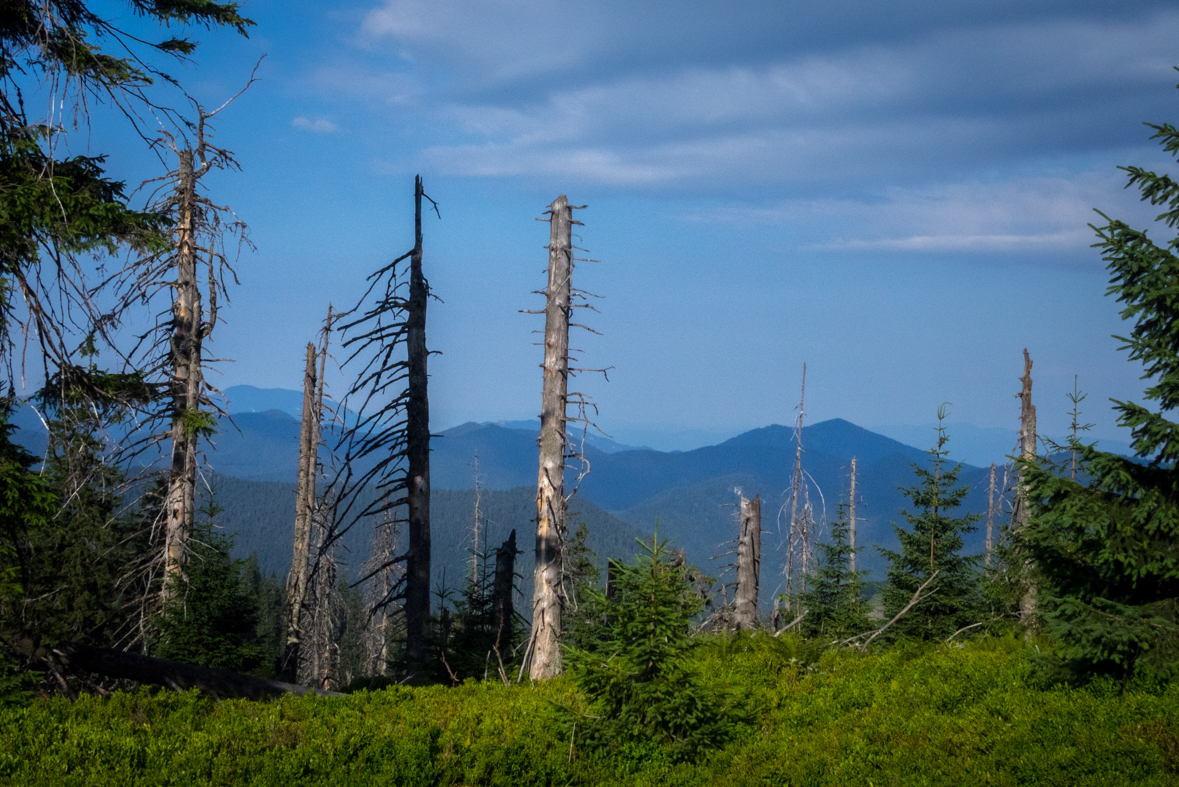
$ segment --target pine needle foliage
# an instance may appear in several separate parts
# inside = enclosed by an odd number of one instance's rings
[[[182,574],[173,580],[177,585],[156,621],[157,635],[150,654],[162,658],[245,673],[268,668],[267,659],[274,654],[266,644],[255,637],[258,609],[256,600],[247,593],[242,581],[243,561],[231,559],[232,538],[216,532],[213,519],[220,512],[211,494],[201,512],[204,518],[196,523],[189,543],[190,555]]]
[[[730,738],[734,730],[723,695],[706,685],[693,667],[692,653],[696,645],[690,634],[690,621],[703,609],[703,602],[688,579],[688,570],[681,560],[673,560],[664,541],[658,541],[658,532],[650,544],[639,540],[643,550],[632,564],[618,564],[610,598],[593,591],[594,601],[606,614],[606,634],[597,651],[569,648],[564,652],[569,672],[590,701],[588,714],[572,717],[575,725],[572,733],[585,751],[615,755],[645,751],[674,760],[691,760]]]
[[[810,637],[845,637],[869,630],[872,626],[867,614],[867,605],[863,599],[864,577],[868,572],[850,570],[850,557],[863,547],[851,548],[846,504],[838,507],[838,520],[831,524],[831,542],[818,544],[821,555],[819,568],[807,579],[808,591],[800,595],[800,604],[807,613],[801,624],[803,635]]]
[[[1109,676],[1126,680],[1139,676],[1168,681],[1179,679],[1179,465],[1179,425],[1167,417],[1179,404],[1179,237],[1158,245],[1147,233],[1100,213],[1107,223],[1094,229],[1111,278],[1108,293],[1124,305],[1120,316],[1135,325],[1128,337],[1117,336],[1132,361],[1140,361],[1151,384],[1143,394],[1155,407],[1115,400],[1119,424],[1132,430],[1135,459],[1116,456],[1072,439],[1069,446],[1080,458],[1080,481],[1055,464],[1023,464],[1032,500],[1032,521],[1023,543],[1043,575],[1041,604],[1048,632],[1059,640],[1061,655],[1074,678]],[[1129,187],[1137,187],[1144,201],[1164,209],[1157,219],[1167,231],[1179,228],[1179,185],[1171,175],[1125,166]],[[1179,131],[1173,125],[1148,125],[1167,154],[1179,157]]]
[[[604,633],[603,618],[604,611],[595,602],[595,595],[599,590],[601,574],[596,562],[597,555],[588,545],[588,526],[582,521],[563,552],[564,567],[563,574],[566,587],[566,604],[562,618],[563,628],[562,640],[570,646],[583,650],[591,650],[597,648]]]
[[[929,467],[912,464],[920,484],[900,490],[914,505],[916,511],[901,510],[909,526],[907,530],[893,523],[893,528],[900,543],[900,552],[879,548],[888,559],[887,582],[883,595],[885,619],[889,620],[906,606],[923,583],[937,571],[938,576],[925,592],[925,597],[892,626],[889,633],[893,639],[943,640],[963,627],[979,622],[982,605],[981,585],[978,567],[980,556],[963,556],[964,534],[973,532],[980,515],[974,514],[951,518],[948,514],[962,505],[969,491],[969,486],[957,486],[962,464],[950,466],[947,460],[948,433],[944,427],[945,406],[938,410],[937,443],[929,451]]]

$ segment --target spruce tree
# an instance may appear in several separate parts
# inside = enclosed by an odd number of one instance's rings
[[[1105,675],[1128,680],[1139,674],[1162,680],[1179,680],[1179,465],[1179,424],[1166,417],[1179,403],[1179,237],[1158,245],[1144,232],[1100,213],[1106,225],[1094,228],[1111,277],[1108,293],[1123,304],[1122,318],[1135,324],[1128,337],[1119,337],[1132,360],[1141,362],[1152,385],[1143,392],[1153,409],[1131,402],[1115,401],[1119,424],[1132,430],[1133,459],[1099,451],[1074,439],[1068,447],[1078,455],[1081,472],[1074,481],[1070,467],[1024,463],[1032,504],[1032,523],[1019,546],[1029,551],[1042,577],[1040,601],[1048,633],[1057,639],[1060,653],[1076,678]],[[1129,185],[1139,189],[1143,200],[1164,208],[1157,219],[1167,231],[1179,227],[1179,184],[1172,176],[1125,166]],[[1148,125],[1167,154],[1179,156],[1179,130],[1168,124]]]
[[[41,475],[56,493],[58,504],[47,526],[29,534],[26,544],[28,579],[22,629],[38,642],[79,641],[101,646],[116,646],[132,638],[128,605],[134,602],[126,574],[137,555],[148,550],[146,534],[124,510],[124,471],[112,462],[105,435],[110,426],[118,427],[131,403],[150,401],[153,389],[137,374],[110,374],[91,364],[87,367],[65,366],[51,378],[36,397],[48,419],[49,440]],[[92,359],[97,353],[89,338],[79,352]]]
[[[938,412],[937,443],[929,452],[928,467],[912,464],[920,484],[900,490],[912,503],[916,511],[901,510],[910,528],[905,529],[894,523],[893,528],[900,543],[900,552],[879,548],[888,559],[887,584],[883,593],[885,620],[890,619],[906,606],[923,583],[936,572],[937,576],[925,591],[925,598],[898,620],[889,631],[892,638],[943,640],[963,627],[978,622],[982,606],[980,579],[978,570],[979,556],[962,556],[963,535],[974,531],[979,514],[952,517],[947,514],[961,506],[969,490],[969,486],[957,486],[961,465],[948,466],[948,436],[944,426],[945,410],[943,406]]]
[[[595,595],[600,583],[600,571],[596,563],[597,554],[588,546],[588,531],[586,522],[582,522],[565,548],[563,556],[565,564],[564,575],[567,588],[567,601],[563,619],[562,643],[584,650],[592,650],[598,645],[603,635],[602,610],[595,602]]]
[[[182,574],[168,580],[176,584],[155,623],[157,631],[151,654],[158,657],[240,672],[266,671],[269,651],[265,643],[257,641],[255,634],[258,612],[255,599],[248,595],[242,581],[242,561],[231,559],[232,538],[216,531],[214,519],[219,512],[213,494],[199,512],[205,517],[194,525],[189,559]]]
[[[591,590],[596,604],[607,613],[602,649],[595,652],[566,647],[564,656],[570,673],[591,701],[588,715],[576,717],[576,738],[589,750],[612,753],[644,751],[659,747],[674,759],[693,759],[707,748],[723,743],[734,731],[720,694],[705,686],[690,662],[695,644],[690,635],[690,621],[703,609],[703,602],[690,581],[688,567],[680,560],[671,560],[666,544],[656,537],[650,544],[640,541],[644,551],[633,564],[619,564],[611,598]]]
[[[820,566],[807,580],[808,590],[800,596],[800,604],[807,613],[801,624],[803,635],[810,637],[845,637],[866,631],[871,627],[867,614],[867,606],[862,597],[865,572],[851,570],[851,556],[861,551],[863,547],[851,548],[849,539],[850,525],[847,519],[847,506],[839,505],[837,521],[831,524],[831,542],[818,544],[821,553]]]

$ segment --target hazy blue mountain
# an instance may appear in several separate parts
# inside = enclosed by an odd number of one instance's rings
[[[796,453],[794,431],[788,426],[772,425],[744,433],[718,444],[680,453],[626,448],[612,443],[604,451],[591,442],[584,451],[592,469],[577,491],[587,509],[613,518],[613,533],[624,523],[628,533],[653,531],[658,520],[661,534],[677,541],[697,564],[721,567],[708,561],[735,532],[732,516],[739,486],[747,496],[761,495],[766,535],[762,574],[771,585],[781,564],[784,533],[777,514],[787,504]],[[298,421],[289,412],[274,408],[258,411],[241,410],[222,420],[207,452],[207,463],[231,487],[237,480],[258,482],[226,516],[227,526],[240,531],[244,551],[271,550],[280,541],[289,545],[298,449]],[[835,518],[837,505],[846,498],[850,459],[858,457],[858,519],[861,544],[894,546],[891,522],[898,521],[905,502],[898,488],[916,483],[910,464],[926,461],[926,452],[842,420],[836,418],[803,428],[803,462],[817,519]],[[490,494],[511,492],[520,508],[503,520],[515,523],[522,548],[529,553],[533,498],[537,471],[536,423],[528,421],[461,425],[444,431],[432,441],[431,471],[436,516],[443,516],[451,490],[471,490],[475,485],[475,461],[478,456],[479,486]],[[288,406],[298,401],[293,392],[240,386],[229,389],[239,407],[264,406],[287,394]],[[24,408],[16,414],[20,440],[36,452],[44,450],[44,431],[35,415]],[[986,512],[986,469],[965,466],[961,480],[973,486],[966,510]],[[861,566],[879,572],[884,563],[873,546],[861,553]],[[366,541],[345,542],[359,563],[367,556]],[[980,552],[983,539],[981,528],[968,542],[968,548]],[[955,459],[955,425],[949,424],[951,460]],[[566,480],[571,489],[578,468],[572,467]],[[330,465],[332,452],[321,448],[321,457]],[[439,550],[446,550],[447,537],[435,541]],[[455,562],[445,557],[438,565]]]
[[[302,415],[302,391],[277,388],[263,389],[248,385],[238,385],[224,389],[228,412],[232,415],[243,413],[258,413],[270,410],[278,410],[286,413],[296,419],[300,419]]]
[[[216,475],[210,484],[223,511],[215,521],[226,533],[235,534],[234,555],[241,558],[256,553],[262,571],[284,577],[292,560],[295,483],[287,482],[252,481]],[[460,590],[468,573],[473,548],[474,490],[435,490],[431,497],[432,587]],[[517,531],[517,545],[521,552],[517,559],[518,586],[525,598],[531,598],[534,561],[535,486],[503,490],[483,490],[480,495],[481,527],[480,550],[493,550],[505,541],[513,528]],[[633,556],[639,531],[588,502],[574,497],[570,503],[572,527],[585,520],[590,533],[589,545],[598,553],[602,567],[609,556]],[[371,553],[372,528],[363,522],[355,524],[343,537],[336,558],[350,580],[358,580]],[[202,487],[202,499],[208,494]]]

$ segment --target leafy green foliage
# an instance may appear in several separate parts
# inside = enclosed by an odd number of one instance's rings
[[[883,594],[885,619],[889,620],[906,606],[920,587],[936,572],[937,576],[924,593],[926,597],[907,612],[888,632],[893,639],[904,638],[935,640],[945,639],[963,627],[979,622],[982,606],[981,588],[977,556],[962,556],[963,534],[973,532],[978,514],[954,518],[946,515],[962,504],[969,490],[967,486],[955,487],[962,464],[948,467],[946,462],[948,436],[943,426],[945,411],[940,408],[937,444],[929,450],[930,468],[912,465],[921,484],[902,490],[918,510],[914,513],[901,510],[910,527],[907,531],[894,523],[893,528],[900,543],[900,552],[879,549],[888,559],[887,585]]]
[[[807,613],[801,624],[804,635],[811,637],[840,638],[864,632],[872,628],[867,613],[867,605],[863,597],[865,572],[850,570],[850,557],[863,548],[859,546],[853,550],[850,545],[846,506],[840,504],[837,521],[831,524],[831,542],[818,544],[821,554],[820,565],[815,573],[808,577],[807,591],[799,596],[800,604]]]
[[[599,594],[595,601],[605,614],[607,631],[595,652],[568,648],[565,655],[571,675],[590,699],[590,710],[573,718],[584,749],[617,755],[632,752],[678,760],[692,759],[727,740],[736,730],[724,698],[714,689],[706,686],[691,664],[691,653],[696,644],[690,636],[689,623],[704,605],[688,579],[688,570],[682,561],[670,561],[666,543],[656,540],[649,544],[639,540],[644,551],[633,564],[619,564],[609,598]]]
[[[196,694],[146,691],[102,697],[38,700],[29,708],[0,709],[0,781],[27,787],[157,785],[328,785],[340,787],[379,785],[623,785],[627,787],[775,785],[960,785],[1104,787],[1113,784],[1159,787],[1175,784],[1179,739],[1179,686],[1152,692],[1134,688],[1119,694],[1102,683],[1085,688],[1041,687],[1032,681],[1024,644],[1015,638],[974,640],[964,648],[907,643],[877,656],[832,650],[810,660],[803,641],[785,635],[711,639],[694,653],[693,669],[739,685],[752,697],[757,724],[694,763],[649,757],[585,757],[578,725],[571,757],[569,731],[550,723],[547,705],[582,703],[573,682],[564,678],[531,685],[463,684],[455,688],[399,686],[337,698],[286,698],[269,702],[219,701]]]
[[[1069,447],[1081,457],[1083,484],[1050,463],[1022,465],[1033,501],[1032,523],[1022,545],[1031,553],[1043,578],[1041,599],[1049,634],[1059,638],[1061,656],[1076,678],[1105,675],[1128,679],[1141,674],[1163,680],[1179,680],[1179,465],[1179,425],[1165,417],[1179,405],[1179,258],[1175,253],[1179,238],[1158,246],[1147,234],[1102,214],[1109,222],[1096,230],[1111,278],[1108,292],[1125,305],[1120,316],[1135,323],[1129,337],[1121,337],[1132,361],[1141,361],[1152,384],[1143,395],[1155,404],[1158,412],[1133,402],[1115,402],[1120,424],[1132,429],[1137,461],[1102,452],[1073,440]],[[1129,186],[1137,186],[1145,201],[1165,209],[1156,219],[1172,231],[1179,225],[1179,185],[1170,176],[1127,166]],[[1179,130],[1166,124],[1150,126],[1165,151],[1179,157]]]
[[[268,669],[267,658],[273,655],[273,643],[259,642],[255,637],[258,609],[256,600],[248,595],[242,581],[242,562],[230,559],[232,538],[216,532],[213,520],[219,511],[211,498],[200,511],[204,518],[195,524],[189,543],[189,558],[181,575],[174,579],[172,590],[155,624],[157,631],[150,653],[158,657],[240,672]]]

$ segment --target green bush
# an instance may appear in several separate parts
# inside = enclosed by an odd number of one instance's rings
[[[395,687],[343,697],[219,702],[199,695],[149,691],[98,698],[37,700],[28,707],[0,709],[0,784],[41,786],[238,785],[514,785],[878,785],[1142,785],[1153,787],[1179,784],[1179,687],[1121,689],[1105,682],[1080,688],[1036,685],[1026,645],[1017,638],[981,638],[962,647],[917,643],[903,644],[879,655],[818,649],[804,639],[760,635],[707,639],[692,655],[690,667],[710,682],[738,684],[748,695],[753,721],[726,744],[693,762],[679,761],[632,738],[609,757],[584,756],[577,741],[551,720],[553,703],[587,709],[586,699],[568,678],[519,687],[469,681],[453,689]]]
[[[656,538],[652,543],[639,542],[645,552],[631,565],[618,564],[610,597],[590,591],[592,603],[605,620],[603,638],[594,650],[566,649],[565,657],[571,676],[587,695],[590,704],[584,711],[568,714],[571,738],[579,726],[581,747],[591,752],[619,755],[628,760],[678,761],[695,758],[730,739],[735,729],[724,696],[701,681],[690,655],[696,643],[690,635],[690,622],[704,604],[689,582],[684,562],[670,562],[666,546]]]

